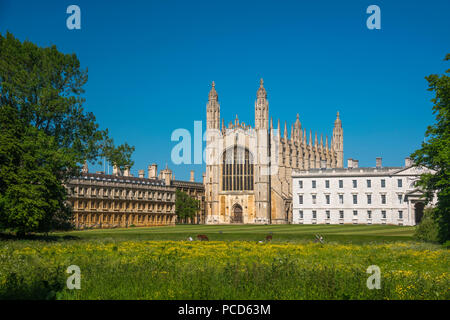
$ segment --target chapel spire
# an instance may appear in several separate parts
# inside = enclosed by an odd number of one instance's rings
[[[338,110],[336,119],[334,123],[332,142],[331,143],[333,150],[336,151],[336,155],[337,165],[338,169],[343,167],[343,132],[342,123],[340,117],[339,111]]]
[[[211,88],[208,96],[207,111],[207,129],[215,129],[219,130],[220,128],[220,106],[218,100],[218,96],[217,92],[215,88],[215,83],[216,82],[212,81]]]
[[[262,78],[260,80],[260,86],[258,90],[257,91],[257,98],[255,102],[255,129],[268,129],[268,120],[269,122],[268,113],[268,108],[267,93],[264,87],[264,82]]]

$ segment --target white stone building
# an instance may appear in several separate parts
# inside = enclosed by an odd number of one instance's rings
[[[332,168],[301,170],[294,171],[292,175],[293,179],[292,185],[293,203],[293,223],[298,224],[370,224],[415,225],[421,220],[425,204],[422,191],[416,187],[416,182],[422,173],[432,172],[428,169],[414,166],[410,159],[406,158],[404,167],[382,167],[381,158],[377,158],[376,167],[359,168],[357,160],[348,159],[348,168]]]

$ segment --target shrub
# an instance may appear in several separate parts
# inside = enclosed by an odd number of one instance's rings
[[[438,239],[439,226],[435,218],[434,209],[430,208],[426,208],[424,211],[423,217],[419,225],[417,225],[414,236],[418,240],[430,242],[438,242],[439,238]]]

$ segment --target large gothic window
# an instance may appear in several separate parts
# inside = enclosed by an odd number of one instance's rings
[[[254,169],[252,156],[248,150],[235,145],[234,147],[227,149],[223,155],[222,170],[222,191],[236,191],[253,190],[253,171]]]

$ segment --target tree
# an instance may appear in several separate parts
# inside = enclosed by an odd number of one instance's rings
[[[450,239],[450,138],[450,78],[448,75],[450,68],[442,75],[432,74],[426,78],[429,84],[428,91],[435,91],[435,97],[431,100],[434,105],[432,109],[434,114],[436,114],[436,123],[428,127],[425,133],[426,141],[423,142],[420,149],[416,150],[411,156],[416,165],[423,166],[435,170],[435,174],[423,174],[418,184],[424,188],[427,201],[431,201],[435,193],[437,196],[437,205],[433,212],[433,217],[439,226],[438,235],[438,240],[442,243]],[[446,54],[445,62],[450,60],[450,54]]]
[[[176,200],[175,205],[176,209],[176,213],[179,221],[186,221],[187,219],[188,218],[192,219],[196,216],[195,215],[199,209],[200,204],[199,200],[195,199],[191,197],[186,193],[179,190],[176,190]]]
[[[21,42],[8,32],[5,37],[0,34],[0,228],[4,229],[9,228],[20,232],[47,231],[54,227],[57,222],[67,221],[70,216],[70,210],[65,203],[66,197],[65,183],[72,177],[80,174],[81,165],[86,161],[101,161],[102,156],[123,170],[126,165],[132,166],[131,155],[135,148],[125,144],[115,147],[107,129],[100,130],[93,113],[85,111],[83,107],[85,100],[82,96],[87,79],[87,70],[80,70],[80,63],[75,54],[63,54],[54,47],[42,48],[28,41]]]

